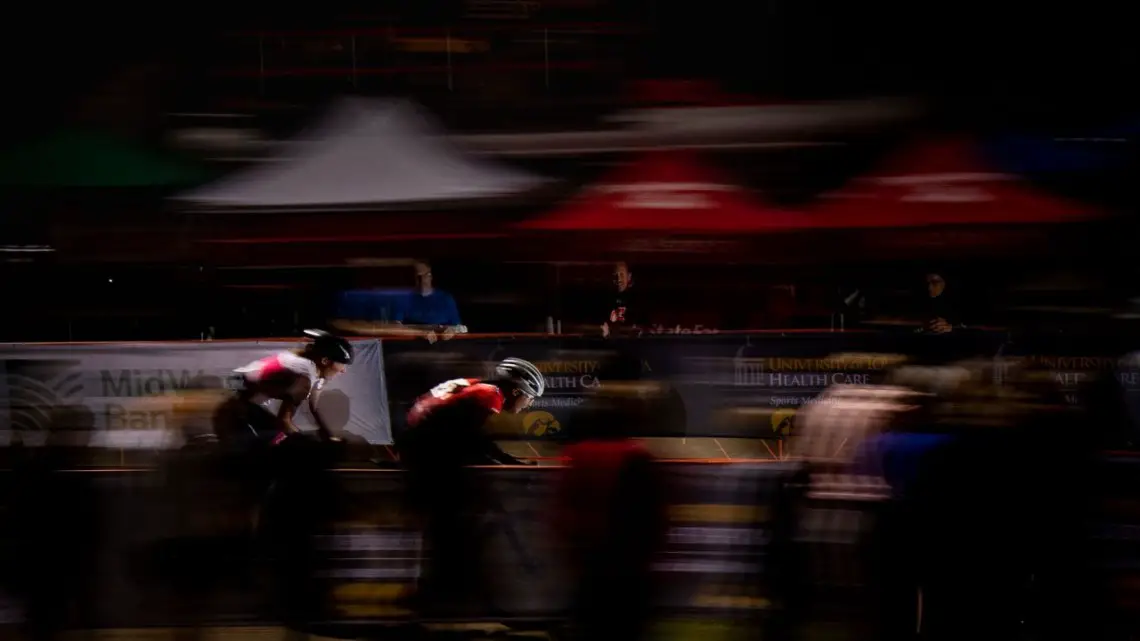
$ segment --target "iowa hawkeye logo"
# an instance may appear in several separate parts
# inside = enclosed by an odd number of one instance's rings
[[[780,410],[775,412],[771,416],[771,426],[774,433],[779,436],[789,436],[794,426],[794,420],[796,413],[794,410]]]
[[[535,411],[525,414],[522,420],[522,425],[524,434],[529,437],[540,437],[553,435],[561,432],[561,426],[557,419],[550,412],[540,411]]]

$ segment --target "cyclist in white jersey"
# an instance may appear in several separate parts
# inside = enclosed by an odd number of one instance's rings
[[[215,415],[215,432],[221,442],[247,442],[251,438],[257,441],[269,440],[277,444],[290,435],[301,432],[294,422],[294,416],[301,404],[307,401],[321,437],[326,440],[338,440],[327,427],[316,410],[317,398],[326,381],[345,371],[354,359],[354,351],[348,340],[318,330],[306,330],[305,334],[313,340],[300,350],[283,352],[259,360],[235,370],[243,378],[243,387],[233,399],[222,406]],[[275,415],[268,410],[268,403],[280,400],[280,406]]]

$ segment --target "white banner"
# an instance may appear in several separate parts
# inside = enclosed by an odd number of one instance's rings
[[[72,439],[93,447],[130,448],[171,448],[182,444],[183,412],[175,419],[176,406],[186,398],[184,391],[208,379],[213,387],[238,385],[233,370],[265,356],[301,346],[286,342],[237,342],[139,343],[71,345],[0,345],[0,447],[19,439],[28,445],[43,445],[53,424],[67,425]],[[390,444],[392,440],[381,344],[377,339],[353,341],[357,357],[346,373],[329,380],[322,393],[318,410],[331,430],[357,435],[373,444]],[[297,425],[307,431],[317,427],[306,405],[296,416]],[[209,417],[210,407],[197,412],[199,420]],[[219,402],[226,394],[218,392]]]

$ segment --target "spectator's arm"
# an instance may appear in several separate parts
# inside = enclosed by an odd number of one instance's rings
[[[410,305],[410,297],[403,297],[397,304],[393,305],[391,322],[397,324],[403,324],[407,321],[408,309]]]
[[[489,408],[484,404],[477,404],[472,400],[470,410],[477,419],[469,424],[479,426],[475,438],[475,443],[479,450],[480,457],[491,462],[502,465],[526,465],[526,462],[511,455],[502,449],[486,429],[485,425],[492,415],[500,413],[496,405]]]
[[[449,294],[446,299],[446,325],[453,327],[457,327],[462,325],[462,323],[455,299]]]
[[[399,322],[385,322],[361,321],[346,319],[338,319],[330,322],[331,326],[342,332],[368,336],[411,337],[425,337],[430,330],[417,327],[404,325]]]
[[[467,333],[467,328],[462,323],[455,299],[448,294],[444,302],[445,307],[444,312],[445,326],[441,335],[444,340],[447,340],[458,334],[463,334]]]
[[[406,300],[393,299],[389,302],[392,320],[366,320],[376,316],[370,311],[355,304],[350,292],[343,296],[337,314],[338,318],[329,322],[332,327],[342,332],[368,336],[417,338],[426,336],[429,330],[404,325],[406,318],[408,305]]]
[[[455,422],[462,429],[454,435],[467,447],[472,448],[467,453],[468,460],[475,461],[479,464],[493,463],[503,465],[526,465],[527,462],[512,456],[501,448],[485,428],[487,421],[500,411],[497,405],[489,405],[484,401],[469,396],[464,399],[458,407],[458,414]]]
[[[592,333],[601,332],[603,336],[608,337],[611,333],[612,325],[610,324],[611,316],[614,311],[614,301],[606,297],[599,297],[596,302],[597,310],[596,315],[592,315]]]

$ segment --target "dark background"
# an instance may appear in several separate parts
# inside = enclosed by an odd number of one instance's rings
[[[661,0],[564,0],[544,3],[532,19],[496,25],[498,41],[551,24],[590,24],[630,31],[631,35],[599,39],[597,58],[607,61],[607,69],[561,74],[548,86],[528,84],[529,95],[508,107],[471,98],[479,87],[531,73],[508,68],[466,72],[462,92],[430,87],[421,71],[370,76],[356,86],[335,74],[260,81],[240,74],[222,78],[216,71],[256,68],[256,34],[382,31],[396,29],[427,33],[487,27],[468,16],[469,2],[402,1],[349,5],[255,5],[235,12],[232,6],[181,4],[93,5],[25,4],[10,11],[0,54],[5,90],[0,145],[15,143],[68,124],[90,124],[158,144],[171,131],[172,112],[221,110],[236,100],[258,115],[258,124],[284,136],[320,106],[343,93],[410,96],[423,102],[454,131],[557,126],[634,106],[630,88],[637,80],[671,78],[708,80],[727,95],[746,96],[748,102],[775,103],[886,95],[919,96],[932,108],[919,125],[848,142],[836,151],[749,152],[711,157],[734,178],[775,197],[800,203],[873,167],[883,155],[925,131],[960,130],[972,134],[1024,133],[1045,139],[1095,139],[1073,143],[1125,159],[1109,172],[1071,177],[1029,177],[1047,189],[1132,213],[1137,202],[1133,181],[1139,167],[1136,139],[1094,140],[1113,127],[1137,119],[1137,45],[1127,7],[1101,0],[1064,4],[807,0],[668,2]],[[13,301],[32,301],[41,314],[7,319],[5,335],[21,339],[198,338],[222,317],[235,326],[218,329],[218,336],[286,333],[328,312],[327,296],[353,279],[336,273],[215,273],[189,262],[160,269],[134,264],[49,268],[43,263],[5,265],[5,297]],[[532,328],[557,302],[547,301],[548,270],[504,268],[429,255],[435,260],[439,287],[456,292],[465,318],[485,317],[484,327],[523,317],[512,330]],[[73,233],[92,246],[110,241],[135,222],[106,222],[97,202],[120,218],[150,219],[160,200],[145,194],[137,202],[83,193],[62,196],[67,206],[9,204],[3,227],[10,242],[35,242],[42,211],[82,210],[88,226]],[[836,265],[822,264],[815,269],[695,272],[687,268],[639,272],[647,289],[692,280],[686,291],[707,293],[817,279],[832,291]],[[1076,264],[1127,296],[1136,278],[1128,257],[1135,230],[1125,220],[1123,231],[1096,238],[1048,263]],[[979,298],[999,298],[1003,283],[1040,266],[1013,258],[959,272]],[[586,183],[608,171],[618,159],[574,159],[532,167],[537,171]],[[867,267],[863,280],[883,290],[907,290],[920,282],[923,265]],[[605,269],[568,286],[597,290],[609,281]],[[513,311],[521,302],[485,302],[509,286],[515,301],[528,301],[525,315]],[[405,284],[405,271],[391,272],[384,284]],[[178,250],[155,241],[164,254]],[[71,224],[58,217],[56,231]]]
[[[896,1],[844,2],[833,0],[706,1],[698,3],[626,0],[574,11],[577,21],[631,23],[648,26],[649,33],[625,53],[628,75],[639,77],[719,78],[727,89],[778,100],[915,92],[937,99],[946,123],[990,126],[1010,124],[1063,127],[1110,121],[1133,112],[1137,99],[1131,86],[1137,70],[1137,46],[1125,6],[1101,0],[1077,3],[921,3]],[[156,68],[150,99],[169,104],[200,87],[203,63],[210,58],[212,38],[218,33],[241,30],[331,29],[369,25],[447,25],[462,22],[463,3],[457,1],[371,2],[366,11],[343,5],[333,10],[309,4],[260,6],[238,11],[207,4],[134,4],[113,9],[101,5],[38,3],[22,6],[9,15],[3,53],[8,136],[27,132],[65,116],[84,95],[122,70],[150,65]]]

